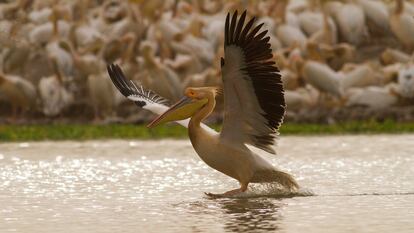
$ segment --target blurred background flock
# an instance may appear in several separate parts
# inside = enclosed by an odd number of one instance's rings
[[[56,122],[132,123],[146,122],[152,117],[150,113],[138,110],[135,105],[124,98],[113,86],[106,71],[106,64],[119,63],[128,78],[168,99],[173,103],[181,97],[185,88],[191,86],[221,86],[220,59],[223,55],[224,22],[227,12],[247,10],[249,17],[256,16],[270,34],[274,56],[282,75],[287,105],[286,121],[295,122],[328,123],[347,121],[391,119],[402,123],[414,120],[414,1],[348,0],[341,1],[305,0],[242,1],[180,0],[130,0],[14,0],[0,2],[0,123],[30,124]],[[213,122],[221,122],[220,103],[218,109],[209,120]]]

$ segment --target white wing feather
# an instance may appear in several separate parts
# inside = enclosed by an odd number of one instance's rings
[[[108,73],[112,81],[119,91],[127,98],[133,101],[137,106],[147,110],[157,115],[161,115],[169,109],[167,105],[167,100],[150,90],[146,90],[141,86],[137,86],[132,80],[127,80],[119,65],[112,64],[107,67]],[[175,122],[187,128],[189,123],[189,119],[184,119],[186,120],[177,121]],[[202,123],[202,127],[207,130],[211,133],[218,133],[206,125]]]

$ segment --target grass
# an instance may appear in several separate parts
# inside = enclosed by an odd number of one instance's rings
[[[72,124],[66,125],[61,124],[57,125],[0,125],[0,142],[21,141],[59,140],[80,140],[103,139],[151,139],[174,138],[187,138],[187,130],[179,125],[168,125],[160,126],[154,129],[148,129],[143,125],[124,125],[120,124],[108,125],[88,125]],[[391,133],[414,133],[414,123],[398,123],[391,121],[379,122],[369,121],[367,122],[350,122],[331,125],[284,123],[281,129],[281,135],[321,135],[344,134],[368,134]],[[214,126],[215,129],[219,129],[219,126]]]

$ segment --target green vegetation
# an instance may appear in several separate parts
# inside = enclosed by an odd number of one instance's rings
[[[100,139],[149,139],[172,138],[183,138],[187,137],[187,133],[186,129],[178,125],[165,125],[152,129],[148,129],[143,125],[124,125],[120,124],[108,125],[77,125],[72,125],[0,125],[0,142],[11,141],[28,141],[51,140],[77,140]],[[306,124],[286,123],[281,127],[281,135],[321,135],[344,134],[363,134],[394,133],[414,133],[414,123],[398,123],[391,121],[386,121],[381,123],[373,121],[371,122],[353,122],[330,125],[316,124]],[[218,129],[218,126],[213,127]]]
[[[281,129],[281,135],[321,135],[344,134],[387,134],[410,133],[414,133],[414,123],[402,123],[391,121],[378,122],[376,121],[368,121],[364,122],[350,122],[334,124],[296,124],[288,123],[283,125]]]

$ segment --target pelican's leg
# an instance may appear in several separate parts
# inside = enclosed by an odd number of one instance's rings
[[[247,191],[248,185],[248,183],[244,184],[241,184],[241,187],[237,189],[231,190],[221,194],[205,193],[208,196],[212,198],[233,197],[232,196],[243,193],[246,191]]]

